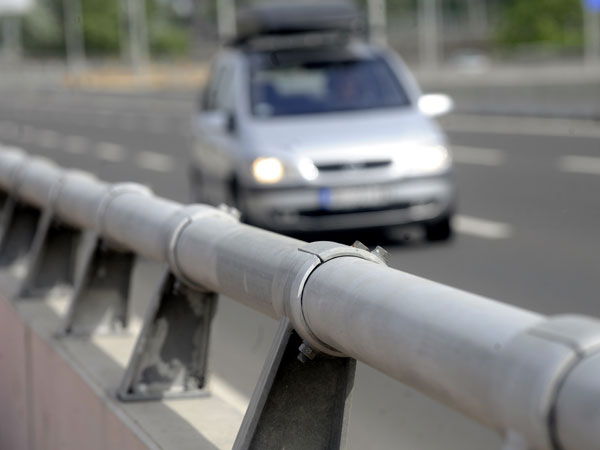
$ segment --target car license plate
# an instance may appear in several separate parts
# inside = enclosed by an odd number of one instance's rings
[[[362,187],[340,188],[322,188],[319,193],[320,206],[324,209],[333,210],[367,207],[384,205],[392,201],[394,196],[394,190],[389,186],[360,186]]]

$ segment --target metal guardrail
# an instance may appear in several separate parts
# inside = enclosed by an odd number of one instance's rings
[[[600,446],[600,321],[579,316],[546,317],[422,279],[387,267],[383,249],[372,252],[359,244],[350,247],[330,242],[306,243],[239,223],[232,211],[201,205],[184,206],[152,195],[146,187],[134,184],[107,184],[81,172],[63,170],[46,160],[30,157],[15,149],[1,148],[0,153],[0,265],[22,279],[20,296],[15,301],[67,292],[72,298],[62,333],[65,337],[117,331],[127,326],[130,272],[137,254],[166,264],[159,290],[153,300],[118,394],[123,401],[203,394],[210,325],[218,293],[229,297],[280,321],[280,327],[233,448],[339,448],[343,445],[347,411],[357,359],[506,435],[506,449],[592,450]]]

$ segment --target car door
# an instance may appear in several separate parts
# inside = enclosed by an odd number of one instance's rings
[[[229,187],[234,165],[233,159],[238,143],[234,128],[235,122],[235,99],[234,84],[236,66],[234,57],[230,55],[224,55],[215,62],[208,83],[201,100],[200,110],[196,120],[196,128],[193,160],[200,173],[202,196],[203,201],[213,204],[229,201]]]

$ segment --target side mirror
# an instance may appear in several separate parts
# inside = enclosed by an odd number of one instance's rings
[[[221,111],[209,111],[201,113],[201,120],[205,127],[212,129],[214,131],[218,131],[222,132],[227,129],[228,115]]]
[[[210,112],[205,112],[199,117],[203,126],[217,132],[233,134],[237,129],[237,122],[233,113],[218,111],[208,111]]]
[[[424,114],[431,117],[436,117],[450,113],[454,107],[454,102],[450,96],[443,94],[427,94],[421,96],[418,101],[418,109]]]

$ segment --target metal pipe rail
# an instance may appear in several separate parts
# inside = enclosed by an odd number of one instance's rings
[[[95,231],[111,244],[157,261],[168,262],[173,274],[188,285],[222,294],[276,319],[287,319],[304,341],[304,353],[312,357],[316,353],[355,358],[506,435],[506,448],[584,450],[600,448],[600,321],[580,316],[546,317],[388,268],[377,253],[327,242],[307,243],[239,223],[229,213],[204,205],[185,206],[154,196],[143,186],[131,184],[109,185],[79,172],[66,171],[45,160],[29,157],[18,150],[0,149],[0,190],[42,211],[52,206],[57,217],[71,227]]]

